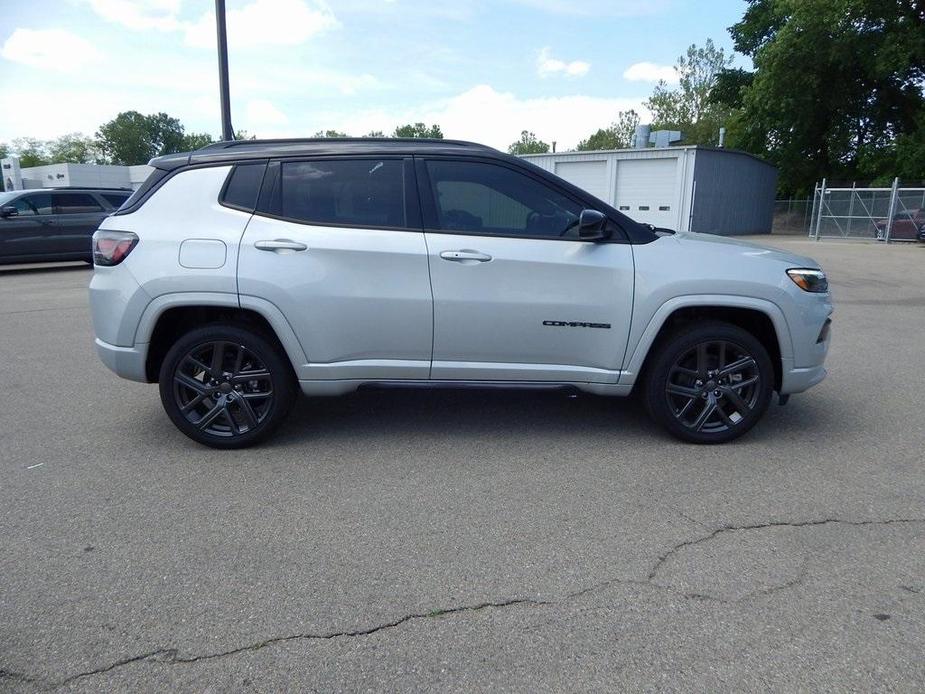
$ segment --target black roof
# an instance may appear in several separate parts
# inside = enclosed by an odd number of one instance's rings
[[[386,154],[405,155],[418,153],[465,154],[491,153],[498,154],[497,150],[481,144],[457,140],[414,138],[303,138],[299,139],[274,139],[225,141],[213,143],[193,152],[169,154],[151,160],[150,165],[167,171],[183,166],[280,157],[357,154],[382,155]]]

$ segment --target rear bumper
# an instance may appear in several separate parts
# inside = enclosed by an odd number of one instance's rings
[[[146,372],[147,343],[141,343],[131,347],[124,347],[113,345],[96,338],[95,343],[96,349],[100,359],[108,368],[121,377],[130,380],[147,383]]]

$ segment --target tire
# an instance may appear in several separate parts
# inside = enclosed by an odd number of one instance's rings
[[[650,416],[670,433],[681,440],[701,444],[718,444],[734,440],[749,431],[761,418],[769,405],[774,385],[774,370],[767,350],[753,335],[734,325],[722,322],[710,322],[674,332],[656,348],[644,382],[644,400]]]
[[[274,343],[261,333],[231,325],[214,324],[195,329],[182,336],[167,352],[160,370],[159,387],[162,404],[167,414],[180,431],[195,441],[214,448],[233,449],[252,445],[266,438],[284,420],[292,406],[297,392],[297,382],[288,359]]]

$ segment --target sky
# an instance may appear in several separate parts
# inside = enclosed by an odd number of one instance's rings
[[[563,151],[613,121],[619,111],[633,108],[647,121],[644,104],[658,79],[676,80],[672,65],[691,43],[703,44],[707,38],[732,53],[728,28],[744,14],[745,0],[330,0],[227,0],[232,118],[234,127],[262,137],[310,136],[319,130],[334,129],[358,136],[416,121],[440,124],[445,137],[473,140],[504,149],[526,129]],[[24,136],[48,139],[75,131],[90,135],[121,111],[165,112],[180,119],[189,132],[220,133],[213,1],[209,0],[0,0],[0,142]]]

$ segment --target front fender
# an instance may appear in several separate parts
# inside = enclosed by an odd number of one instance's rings
[[[793,360],[793,344],[790,328],[780,307],[768,300],[734,295],[715,295],[699,294],[674,297],[664,302],[649,319],[641,333],[635,335],[631,333],[627,347],[627,352],[630,356],[623,370],[620,381],[620,385],[633,385],[638,377],[646,357],[657,336],[667,320],[674,312],[682,308],[713,307],[740,308],[760,311],[769,317],[777,335],[782,362],[786,364]]]

